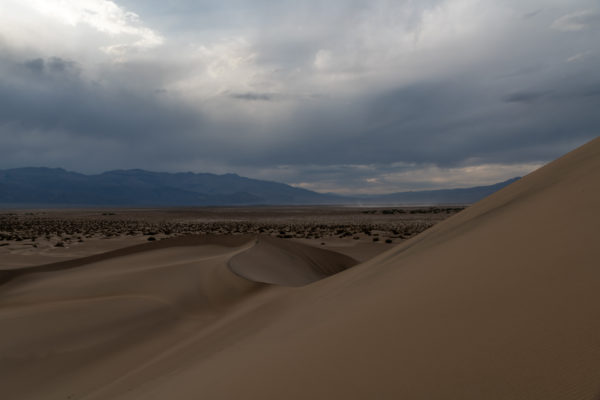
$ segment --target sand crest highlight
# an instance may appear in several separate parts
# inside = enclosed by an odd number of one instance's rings
[[[231,270],[240,276],[254,282],[265,283],[287,286],[302,286],[319,280],[347,269],[357,264],[355,260],[347,256],[335,252],[297,243],[265,237],[260,237],[254,246],[247,250],[232,257],[228,264]]]

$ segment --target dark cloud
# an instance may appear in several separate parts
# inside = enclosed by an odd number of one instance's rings
[[[546,92],[530,92],[522,91],[518,92],[512,93],[504,97],[503,100],[507,102],[524,103],[531,103],[535,101],[539,100],[547,96],[549,94]]]
[[[73,61],[63,59],[59,57],[51,57],[46,60],[42,58],[37,58],[26,61],[22,64],[29,70],[37,74],[41,74],[46,72],[51,73],[78,73],[79,70],[76,63]]]
[[[59,57],[50,57],[46,64],[47,68],[52,72],[57,73],[74,72],[78,72],[77,65],[74,61],[65,60]]]
[[[42,73],[44,70],[44,60],[41,58],[38,58],[30,60],[24,62],[24,66],[34,73]]]
[[[526,13],[522,15],[523,18],[528,19],[536,17],[539,14],[544,10],[542,9],[537,9],[537,10],[529,12]]]
[[[250,92],[246,93],[238,93],[232,94],[229,96],[235,99],[254,101],[272,101],[274,97],[274,95],[269,93],[257,93]]]
[[[600,82],[596,83],[592,83],[581,91],[581,94],[586,97],[591,97],[600,96]]]
[[[197,111],[178,101],[165,101],[154,96],[140,93],[108,83],[103,84],[90,82],[81,77],[73,63],[54,57],[47,60],[37,59],[34,65],[43,67],[36,70],[35,76],[19,70],[18,65],[2,60],[2,68],[10,73],[0,80],[0,133],[5,139],[10,137],[15,147],[20,147],[24,151],[15,152],[5,145],[0,150],[0,155],[6,164],[20,165],[51,163],[55,165],[63,165],[78,170],[102,170],[116,166],[132,167],[143,164],[147,168],[164,161],[163,157],[191,156],[195,151],[187,146],[189,138],[202,129],[202,117]],[[45,73],[62,73],[60,78],[48,79]]]

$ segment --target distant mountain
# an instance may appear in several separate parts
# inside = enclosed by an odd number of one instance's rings
[[[224,205],[263,205],[322,204],[340,203],[338,196],[322,194],[280,183],[246,178],[233,174],[218,175],[206,173],[172,173],[152,172],[141,170],[115,170],[96,175],[86,175],[61,169],[39,168],[20,168],[0,171],[0,203],[11,204],[107,205],[120,206],[181,206]]]
[[[466,188],[435,190],[402,192],[380,195],[366,196],[362,199],[364,203],[375,204],[403,204],[407,205],[414,204],[472,204],[486,197],[521,178],[519,176],[493,185]]]
[[[281,183],[246,178],[235,174],[218,175],[207,173],[174,173],[152,172],[141,170],[115,170],[96,175],[87,175],[59,169],[27,167],[0,171],[0,204],[21,205],[65,205],[132,206],[185,206],[232,205],[294,205],[329,204],[448,204],[453,203],[468,204],[476,201],[511,183],[515,179],[494,185],[473,188],[396,193],[376,196],[350,197],[319,193]]]

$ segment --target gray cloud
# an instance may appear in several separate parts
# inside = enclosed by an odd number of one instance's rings
[[[543,8],[533,11],[529,12],[523,14],[522,17],[526,19],[534,18],[535,17],[543,11]]]
[[[89,173],[118,168],[144,168],[153,170],[228,172],[291,183],[325,191],[390,191],[463,185],[470,179],[477,184],[492,183],[546,162],[600,134],[600,65],[596,11],[592,1],[578,0],[568,6],[549,8],[540,0],[467,3],[452,0],[419,2],[363,1],[302,2],[272,1],[243,2],[187,1],[166,2],[127,0],[117,4],[137,13],[132,40],[103,32],[102,18],[84,29],[58,23],[50,18],[36,23],[36,36],[47,35],[46,45],[35,47],[35,40],[0,30],[5,45],[0,51],[0,168],[34,165],[58,166]],[[161,43],[138,43],[144,38],[165,38]],[[120,32],[127,32],[128,26],[119,25]]]
[[[77,65],[75,62],[63,59],[59,57],[50,57],[46,65],[48,69],[52,72],[57,73],[64,73],[68,71],[78,73]]]
[[[507,102],[524,103],[530,103],[546,97],[549,94],[546,92],[532,92],[520,91],[522,92],[517,92],[509,94],[510,95],[505,96],[503,100]]]
[[[600,28],[600,12],[593,10],[582,10],[584,11],[579,11],[562,16],[553,22],[552,27],[561,31],[580,31],[588,29],[595,29]]]
[[[74,61],[66,60],[59,57],[50,57],[46,60],[38,57],[34,59],[28,60],[23,63],[24,67],[31,72],[42,77],[43,74],[65,74],[78,75],[80,71],[77,65]]]
[[[44,60],[41,58],[37,58],[24,62],[24,66],[33,72],[37,73],[39,74],[43,72],[44,68]]]
[[[274,96],[273,94],[269,93],[257,93],[249,92],[247,93],[239,93],[231,94],[230,96],[235,99],[243,100],[258,101],[269,101],[273,100]]]

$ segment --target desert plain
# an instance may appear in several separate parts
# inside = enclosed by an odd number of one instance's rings
[[[368,399],[598,399],[600,392],[600,139],[596,139],[469,207],[449,206],[360,208],[344,207],[303,207],[168,209],[3,210],[0,214],[0,385],[3,399]]]
[[[232,235],[269,236],[332,249],[352,255],[362,262],[387,248],[378,244],[397,244],[425,230],[448,217],[464,210],[464,205],[439,205],[435,206],[386,207],[300,206],[165,208],[150,208],[128,209],[124,208],[42,209],[0,210],[0,267],[5,269],[36,265],[87,256],[143,243],[185,236],[214,236],[221,237]]]

